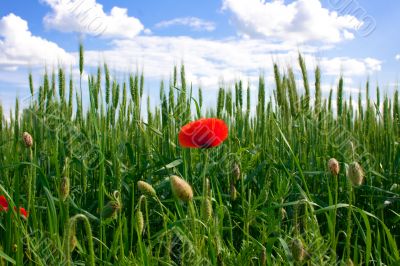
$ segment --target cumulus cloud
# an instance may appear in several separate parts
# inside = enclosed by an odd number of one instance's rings
[[[286,5],[284,0],[267,1],[263,0],[223,0],[223,10],[229,10],[233,16],[233,20],[237,27],[240,34],[249,37],[261,37],[281,41],[288,41],[298,43],[308,42],[337,43],[346,39],[350,39],[354,38],[353,32],[363,24],[356,17],[349,15],[342,16],[335,12],[324,8],[319,0],[296,0]]]
[[[22,66],[43,65],[47,64],[54,65],[59,63],[66,64],[72,64],[74,60],[73,56],[71,55],[54,43],[37,36],[32,35],[28,27],[28,22],[10,12],[10,15],[5,16],[0,19],[0,67],[7,71],[16,70],[18,66]]]
[[[139,66],[143,66],[146,77],[157,79],[164,78],[170,73],[174,64],[179,64],[182,59],[185,64],[189,80],[207,87],[216,87],[221,79],[227,82],[231,82],[239,78],[256,80],[260,72],[271,76],[273,63],[276,62],[282,66],[295,66],[295,71],[299,70],[297,65],[298,46],[287,44],[277,44],[258,39],[235,39],[215,40],[184,37],[139,36],[133,40],[117,40],[113,42],[111,48],[101,51],[86,51],[87,63],[96,66],[104,60],[115,70],[125,72],[134,70]],[[381,61],[371,58],[362,58],[358,59],[345,57],[331,58],[326,57],[318,58],[312,55],[316,52],[315,48],[305,46],[301,48],[310,70],[318,64],[321,66],[324,75],[337,76],[344,72],[348,76],[357,76],[361,77],[381,70]]]
[[[188,79],[196,83],[199,82],[206,87],[217,85],[219,80],[223,78],[226,81],[241,77],[245,78],[248,76],[258,76],[260,70],[270,68],[272,65],[273,54],[279,53],[286,54],[288,51],[297,48],[287,45],[280,45],[254,40],[240,40],[234,39],[218,40],[198,39],[185,36],[175,37],[147,36],[139,36],[133,40],[118,40],[113,42],[113,48],[102,51],[86,51],[87,62],[95,66],[103,60],[107,61],[114,69],[121,71],[126,71],[134,69],[139,65],[144,67],[146,77],[158,79],[164,77],[170,73],[174,64],[180,64],[182,60],[186,66]]]
[[[197,31],[214,31],[215,29],[215,24],[212,22],[203,20],[199,18],[195,17],[185,17],[181,18],[177,18],[170,20],[161,21],[154,26],[157,28],[164,28],[179,25],[183,26],[187,26]]]
[[[377,72],[381,70],[382,62],[379,60],[373,58],[369,58],[358,59],[346,57],[337,57],[335,58],[325,58],[320,61],[320,65],[324,72],[328,75],[335,75],[344,74],[350,76],[361,76],[371,74]]]
[[[289,43],[279,43],[262,39],[229,38],[220,40],[188,37],[190,36],[171,37],[148,35],[140,35],[132,39],[113,39],[104,50],[85,50],[85,67],[96,67],[104,62],[108,63],[109,67],[118,73],[130,72],[143,67],[146,77],[151,80],[159,80],[168,77],[174,64],[179,64],[183,61],[186,67],[187,78],[195,85],[200,84],[207,89],[217,88],[222,79],[228,84],[238,79],[248,80],[255,84],[260,73],[264,73],[269,84],[273,83],[272,68],[274,61],[282,67],[293,66],[299,74],[297,59],[299,49],[303,54],[310,72],[318,63],[321,67],[324,75],[332,79],[343,73],[348,77],[363,76],[380,71],[382,62],[374,58],[326,57],[316,57],[315,55],[325,48],[304,45],[300,46]],[[34,66],[55,65],[59,63],[70,65],[77,61],[78,53],[68,53],[56,44],[37,36],[33,36],[29,30],[27,22],[13,13],[0,19],[0,68],[4,73],[17,72],[15,67],[24,66]],[[0,75],[0,80],[6,81],[9,74]]]
[[[140,20],[134,17],[128,16],[128,12],[127,8],[113,7],[109,14],[105,13],[102,5],[96,2],[96,0],[42,0],[51,7],[52,11],[44,17],[44,23],[47,28],[54,29],[64,32],[77,32],[95,36],[100,36],[106,38],[132,38],[139,34],[144,28]]]

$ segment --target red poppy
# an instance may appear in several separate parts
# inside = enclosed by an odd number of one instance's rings
[[[214,147],[219,145],[227,138],[228,134],[228,128],[224,121],[216,118],[204,118],[192,122],[182,127],[182,128],[178,136],[180,144],[184,147],[195,148],[207,148]]]
[[[0,212],[3,211],[7,211],[8,209],[8,203],[5,197],[6,196],[1,195],[3,196],[0,196]]]
[[[19,212],[22,218],[27,219],[29,215],[27,211],[26,212],[25,208],[21,207],[19,208]],[[17,210],[15,206],[14,209],[15,210]]]

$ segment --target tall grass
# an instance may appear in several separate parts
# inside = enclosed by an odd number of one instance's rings
[[[352,261],[360,265],[394,265],[400,262],[398,247],[400,230],[399,224],[400,128],[400,107],[398,90],[394,95],[380,95],[376,103],[369,99],[369,83],[366,84],[367,97],[365,106],[360,94],[357,107],[344,96],[345,85],[341,77],[336,92],[336,108],[333,104],[334,91],[325,100],[321,95],[321,69],[315,68],[314,91],[310,86],[304,57],[298,55],[305,94],[300,94],[293,69],[282,70],[274,64],[275,85],[266,84],[263,75],[259,79],[257,102],[250,102],[250,86],[238,80],[232,88],[222,86],[218,92],[217,107],[205,109],[203,98],[211,97],[198,88],[198,98],[194,97],[192,86],[186,81],[184,67],[174,69],[172,79],[160,85],[160,105],[151,109],[150,98],[143,99],[144,73],[132,73],[125,81],[118,81],[111,74],[106,64],[88,77],[87,85],[83,84],[84,52],[80,44],[80,86],[74,86],[73,77],[60,68],[50,74],[46,71],[38,88],[34,88],[34,78],[30,74],[28,80],[31,96],[28,101],[28,107],[20,112],[19,101],[7,120],[0,105],[0,195],[5,195],[10,203],[10,211],[0,213],[0,265],[116,265],[303,265],[330,265]],[[195,118],[217,116],[229,124],[229,139],[220,146],[211,150],[184,149],[179,146],[177,135],[182,125]],[[182,176],[194,189],[194,200],[188,204],[174,198],[169,183],[170,175]],[[366,171],[365,184],[354,188],[346,177],[346,165],[358,161]],[[139,179],[153,185],[157,195],[143,197],[137,186]],[[329,174],[326,163],[332,157],[339,159],[341,170],[337,177]],[[33,136],[34,145],[31,149],[24,146],[20,137],[25,130]],[[30,215],[26,221],[13,211],[13,206],[26,206]],[[82,90],[88,90],[89,99],[85,104]],[[267,98],[267,90],[272,91],[273,98]]]

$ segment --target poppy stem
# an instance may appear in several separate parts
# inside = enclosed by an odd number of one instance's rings
[[[204,166],[202,174],[203,188],[203,196],[206,196],[207,190],[206,177],[208,165],[209,151],[210,150],[206,149],[204,151]]]

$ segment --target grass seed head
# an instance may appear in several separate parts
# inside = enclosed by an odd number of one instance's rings
[[[239,165],[236,163],[234,163],[232,167],[232,173],[235,180],[240,180],[240,175],[241,173]]]
[[[283,208],[281,208],[281,219],[284,220],[287,218],[287,213],[285,209]]]
[[[27,148],[31,148],[33,145],[33,139],[31,135],[27,132],[24,132],[22,138],[23,136],[23,139],[24,143]]]
[[[328,162],[328,168],[331,173],[333,176],[337,176],[339,174],[340,170],[339,162],[334,158],[331,158]]]
[[[138,205],[138,209],[140,210],[142,206],[142,205],[147,203],[146,196],[142,195],[139,197]]]
[[[72,234],[70,237],[70,243],[69,241],[70,247],[70,251],[73,252],[76,247],[78,242],[77,238],[75,234]]]
[[[212,208],[212,203],[210,199],[208,198],[204,198],[202,204],[202,215],[205,221],[208,221],[212,216],[213,209]]]
[[[362,168],[357,162],[352,162],[348,167],[347,172],[347,176],[351,183],[355,186],[359,186],[363,183],[365,174]]]
[[[138,183],[137,183],[139,191],[149,196],[156,197],[156,192],[154,188],[148,183],[143,181],[138,181]]]
[[[293,257],[296,261],[300,262],[304,260],[306,256],[306,252],[303,245],[302,241],[298,239],[294,239],[291,244],[291,250]]]
[[[193,198],[193,192],[192,188],[186,181],[179,177],[175,175],[174,175],[170,177],[171,187],[174,194],[181,200],[185,202],[191,201]]]
[[[346,262],[346,266],[354,266],[354,265],[353,261],[349,258]]]
[[[101,213],[101,216],[103,220],[111,220],[115,219],[118,213],[121,209],[121,206],[119,202],[114,200],[110,201],[109,201],[104,207]]]
[[[64,176],[61,181],[60,186],[60,196],[62,201],[65,201],[68,197],[70,193],[70,179],[66,176]]]
[[[236,188],[233,183],[231,183],[230,188],[230,196],[232,201],[235,201],[237,198],[237,192]]]
[[[203,191],[204,189],[203,194],[206,198],[207,197],[211,195],[211,191],[210,182],[208,178],[205,178],[205,181]]]
[[[143,233],[144,227],[144,219],[143,214],[141,210],[137,210],[135,216],[136,219],[136,223],[138,234],[142,235],[141,234]]]

